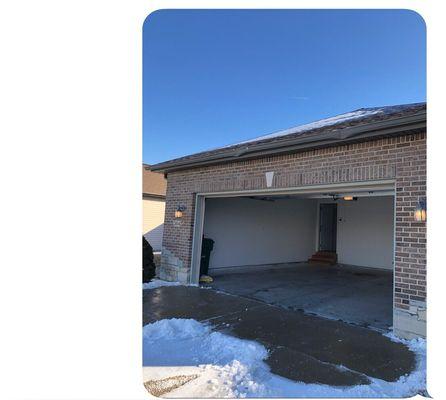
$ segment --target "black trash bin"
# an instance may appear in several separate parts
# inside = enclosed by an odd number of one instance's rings
[[[209,238],[203,238],[202,241],[202,250],[201,254],[200,271],[200,276],[203,275],[208,275],[208,272],[210,260],[210,255],[214,245],[214,240],[213,240]]]

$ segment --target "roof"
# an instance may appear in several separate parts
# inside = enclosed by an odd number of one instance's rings
[[[364,140],[369,140],[373,137],[382,137],[406,133],[426,128],[426,103],[413,103],[409,104],[367,108],[363,108],[303,125],[297,126],[230,145],[190,155],[153,165],[152,170],[168,172],[200,166],[260,157],[268,155],[288,153]]]
[[[143,196],[162,197],[164,198],[166,194],[166,186],[167,182],[163,174],[158,172],[151,171],[151,166],[147,164],[143,164]]]

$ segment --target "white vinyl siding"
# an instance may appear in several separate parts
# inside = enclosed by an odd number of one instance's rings
[[[160,251],[162,246],[163,230],[165,210],[165,199],[143,199],[143,234],[146,239],[152,247],[154,251]]]

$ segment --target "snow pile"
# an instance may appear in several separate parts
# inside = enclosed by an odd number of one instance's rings
[[[153,280],[147,283],[143,283],[143,290],[148,289],[153,289],[164,286],[178,286],[182,284],[178,282],[163,281],[165,280],[155,279],[151,279]]]
[[[343,388],[317,384],[306,384],[289,380],[272,374],[264,361],[268,355],[267,350],[259,343],[240,339],[213,331],[210,326],[191,319],[168,319],[146,325],[143,329],[143,359],[145,379],[155,381],[177,376],[199,376],[163,395],[168,398],[181,397],[191,398],[230,397],[409,397],[425,390],[426,382],[425,341],[421,339],[409,341],[404,341],[391,337],[391,340],[397,340],[406,344],[417,355],[417,367],[410,375],[401,377],[397,382],[388,382],[370,377],[371,384]]]
[[[211,327],[192,319],[174,319],[161,320],[144,326],[143,333],[144,350],[143,355],[143,365],[148,366],[170,366],[214,364],[225,365],[237,360],[244,364],[262,360],[267,357],[267,351],[263,346],[255,342],[247,341],[220,333],[212,331]]]
[[[143,326],[143,366],[177,366],[177,370],[167,369],[169,375],[186,375],[192,373],[199,374],[198,378],[169,393],[166,397],[234,397],[257,396],[266,394],[265,386],[259,382],[269,375],[268,367],[261,361],[267,357],[267,351],[263,346],[255,342],[243,340],[217,332],[213,332],[210,326],[198,322],[192,319],[168,319]],[[165,378],[162,372],[150,378]],[[198,369],[189,369],[194,365]]]

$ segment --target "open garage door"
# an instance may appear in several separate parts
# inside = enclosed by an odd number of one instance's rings
[[[393,303],[394,211],[394,188],[385,187],[373,190],[368,188],[345,191],[324,189],[319,192],[301,193],[257,193],[227,197],[221,196],[206,196],[202,224],[202,237],[213,239],[214,245],[209,261],[209,273],[214,279],[212,287],[230,293],[249,297],[272,304],[379,329],[387,329],[392,325]]]

